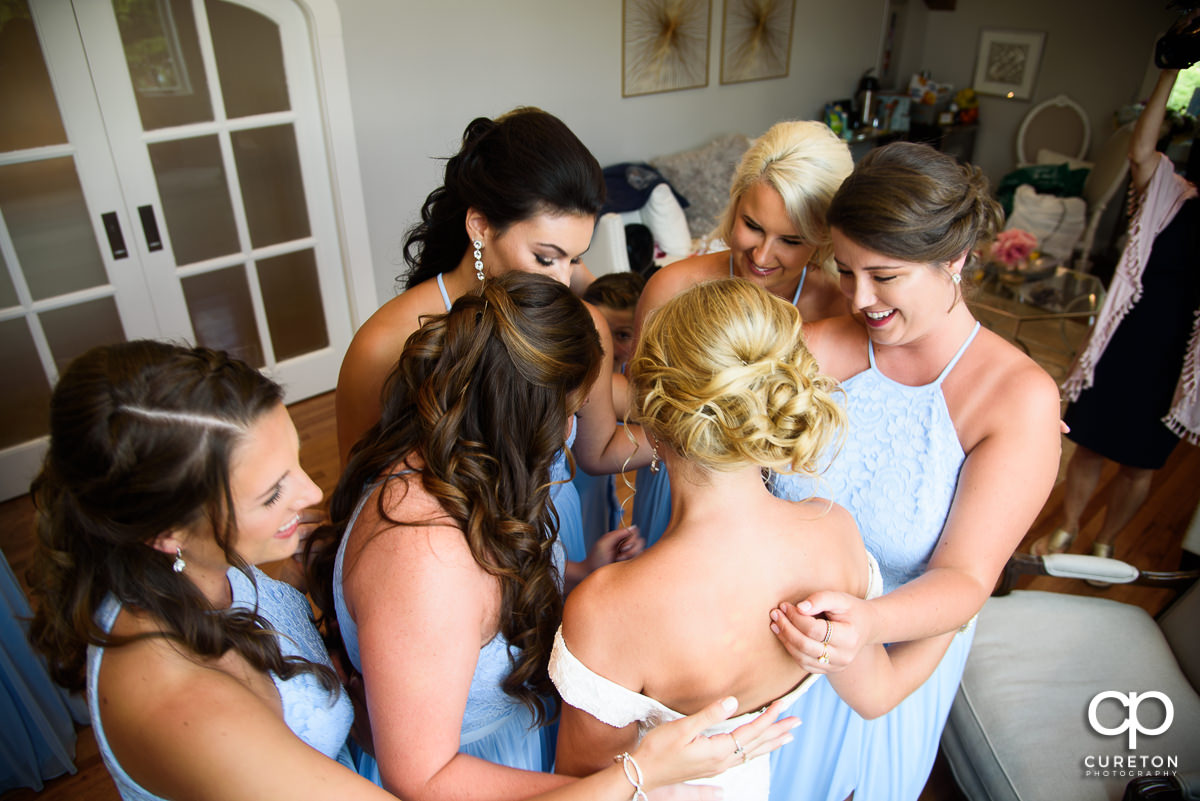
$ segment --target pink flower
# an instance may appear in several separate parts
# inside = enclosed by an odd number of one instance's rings
[[[1038,241],[1034,235],[1022,229],[1011,229],[1000,232],[992,246],[991,255],[994,260],[1012,268],[1028,259],[1037,247]]]

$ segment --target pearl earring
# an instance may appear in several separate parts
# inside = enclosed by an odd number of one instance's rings
[[[474,267],[476,271],[476,277],[481,283],[484,279],[484,266],[482,260],[482,253],[483,243],[476,238],[473,242]]]

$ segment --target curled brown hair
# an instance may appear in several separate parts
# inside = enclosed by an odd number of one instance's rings
[[[276,637],[256,611],[241,609],[216,610],[192,582],[172,571],[173,557],[150,547],[159,534],[206,520],[229,563],[254,580],[252,571],[235,551],[236,522],[230,484],[230,458],[248,428],[283,400],[280,387],[252,368],[219,352],[145,340],[95,348],[74,360],[57,382],[50,404],[50,445],[42,469],[30,488],[36,511],[36,545],[30,577],[37,608],[29,638],[49,659],[52,675],[64,686],[81,689],[87,645],[116,647],[142,637],[118,638],[98,627],[94,614],[107,595],[146,612],[163,625],[160,636],[169,637],[200,658],[216,658],[233,649],[261,672],[272,671],[286,679],[300,672],[313,672],[330,691],[338,682],[329,668],[281,654]]]
[[[876,253],[911,262],[943,265],[974,249],[977,241],[991,239],[1004,221],[1002,210],[991,196],[987,180],[978,167],[961,163],[927,145],[899,142],[875,149],[868,153],[836,192],[828,212],[828,222],[854,242]]]
[[[331,648],[341,648],[332,598],[333,569],[337,548],[365,488],[414,453],[421,460],[421,483],[462,531],[477,564],[500,581],[502,599],[498,626],[510,645],[521,650],[502,686],[505,692],[528,706],[541,723],[548,718],[541,700],[553,692],[546,670],[554,634],[561,619],[562,599],[552,548],[559,522],[550,501],[550,467],[564,444],[569,404],[590,386],[601,366],[601,344],[587,309],[566,287],[542,275],[512,272],[484,282],[481,293],[461,296],[447,314],[431,317],[410,337],[386,386],[382,418],[353,449],[348,465],[331,499],[331,525],[319,529],[309,541],[310,589],[328,628]],[[385,492],[379,492],[380,517],[396,525],[419,525],[428,521],[396,518],[384,505]]]
[[[798,310],[749,281],[725,278],[696,285],[675,297],[649,317],[629,368],[639,422],[684,458],[710,470],[736,470],[752,464],[785,472],[819,473],[818,461],[840,435],[845,414],[834,398],[836,382],[819,372],[816,361],[805,345]]]

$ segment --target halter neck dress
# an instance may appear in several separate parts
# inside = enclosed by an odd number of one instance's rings
[[[635,491],[632,513],[632,522],[638,526],[647,548],[658,541],[669,522],[671,502],[669,479],[665,467],[661,467],[656,473],[647,467],[640,467],[636,472]],[[807,264],[803,269],[791,302],[794,307],[799,301],[806,279],[808,267]],[[733,254],[731,249],[729,259],[729,277],[736,277],[733,268]]]
[[[886,593],[922,575],[941,535],[965,457],[941,387],[972,342],[980,328],[978,322],[934,381],[917,387],[893,381],[877,368],[873,346],[868,340],[869,368],[843,382],[847,420],[845,441],[826,471],[817,479],[788,475],[773,475],[770,488],[776,496],[794,501],[816,496],[830,498],[852,513],[868,550],[878,558]],[[969,625],[958,633],[932,676],[889,714],[865,722],[824,682],[803,698],[795,713],[808,724],[795,730],[795,741],[772,753],[772,801],[842,800],[854,789],[856,799],[916,799],[924,786],[936,755],[941,732],[960,680],[974,632]]]
[[[230,567],[226,573],[232,592],[231,609],[256,610],[274,632],[282,655],[298,657],[333,668],[326,650],[312,620],[312,610],[305,596],[289,585],[271,578],[253,567],[254,583],[238,569]],[[327,692],[313,674],[303,673],[286,680],[271,672],[270,676],[279,694],[285,723],[293,733],[311,747],[353,769],[347,740],[354,713],[349,697],[339,685],[336,693]],[[90,645],[87,650],[87,695],[91,720],[101,756],[124,801],[163,801],[160,797],[144,789],[122,768],[112,751],[105,735],[98,698],[99,672],[106,648]],[[122,607],[118,600],[110,594],[96,611],[96,623],[106,632],[110,631]],[[229,710],[231,719],[236,717],[236,710]]]

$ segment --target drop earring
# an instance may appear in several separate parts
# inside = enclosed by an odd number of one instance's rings
[[[651,438],[651,459],[649,467],[650,472],[655,474],[659,472],[661,468],[660,458],[657,449],[657,442]]]
[[[472,242],[473,246],[474,267],[476,271],[476,277],[481,283],[484,279],[484,266],[482,260],[482,252],[483,244],[480,240],[476,239]]]
[[[182,556],[182,552],[180,547],[177,547],[177,555],[172,564],[172,570],[176,573],[182,573],[186,567],[186,563]]]

